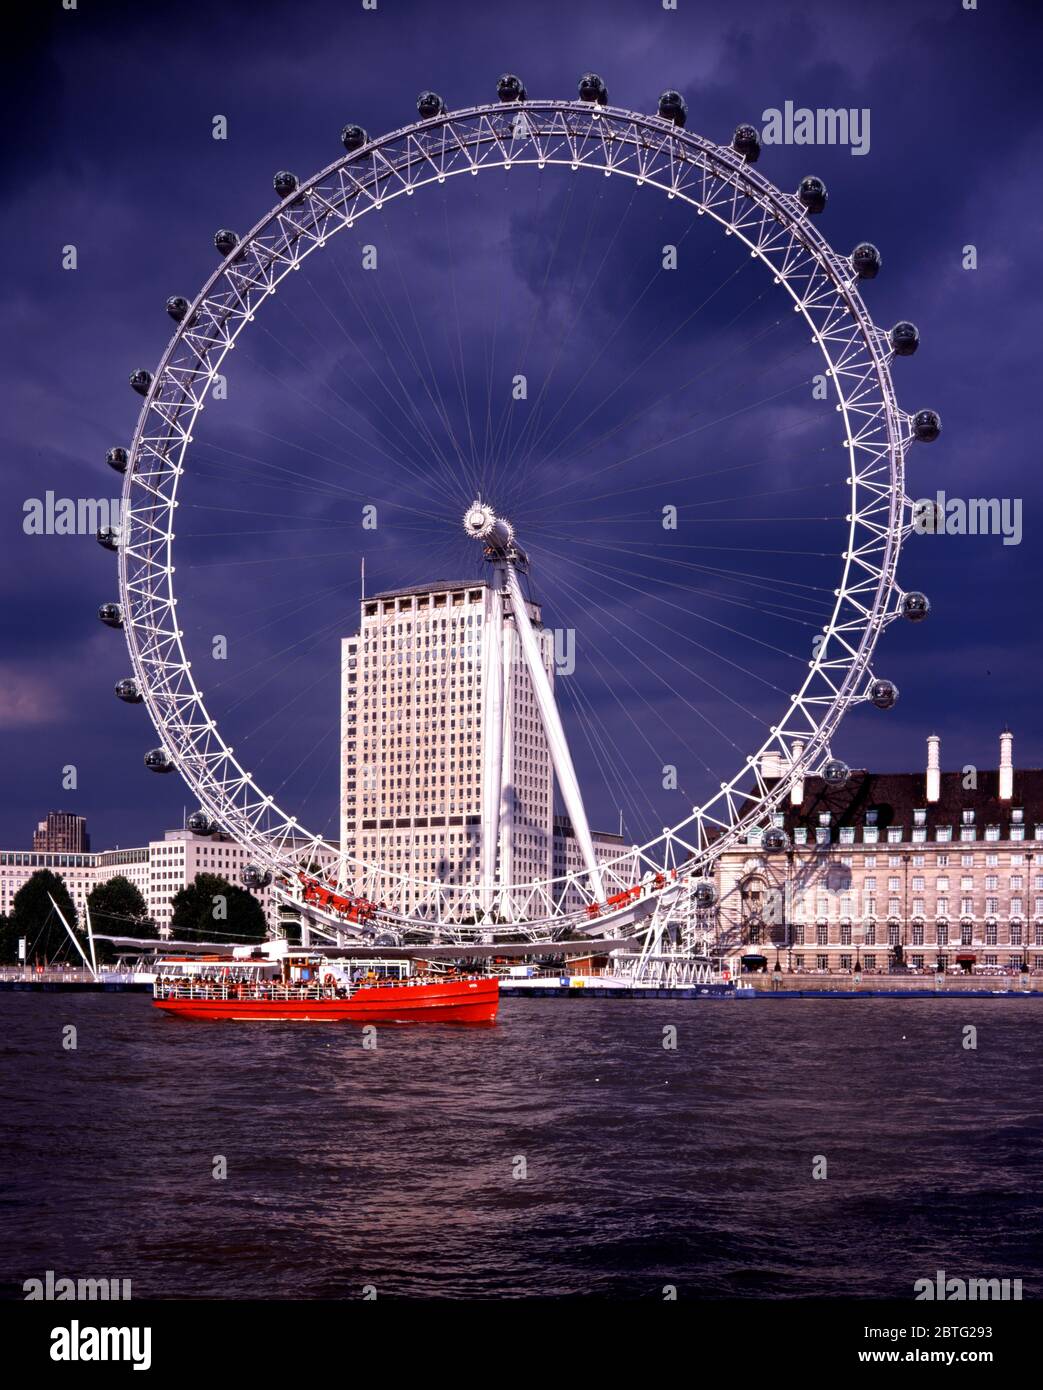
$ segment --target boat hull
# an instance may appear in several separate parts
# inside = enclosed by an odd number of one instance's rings
[[[226,997],[177,997],[153,998],[154,1006],[165,1013],[196,1019],[295,1021],[319,1022],[328,1021],[403,1023],[418,1022],[494,1023],[499,1003],[499,980],[491,978],[426,984],[375,985],[358,988],[350,998],[325,997],[276,999],[248,994]]]

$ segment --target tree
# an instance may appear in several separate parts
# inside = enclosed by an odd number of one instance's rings
[[[82,964],[50,900],[52,896],[62,915],[73,929],[77,924],[77,913],[64,880],[50,870],[42,869],[35,871],[14,897],[8,928],[16,957],[18,937],[26,937],[26,960],[44,963],[71,952],[77,965]]]
[[[158,935],[155,924],[149,917],[145,899],[135,885],[122,874],[113,877],[96,885],[88,896],[87,903],[94,932],[103,934],[129,936],[145,939],[156,939]],[[119,956],[119,951],[109,943],[99,941],[96,946],[96,953],[99,963],[107,963]]]
[[[232,885],[225,879],[217,875],[202,873],[196,875],[194,881],[176,894],[172,901],[171,923],[175,936],[187,939],[261,941],[268,935],[264,913],[257,900],[246,890]]]
[[[155,924],[149,917],[145,899],[136,886],[123,875],[117,875],[96,885],[86,900],[94,930],[110,934],[155,939],[157,935]]]
[[[10,917],[5,914],[0,914],[0,964],[17,964],[17,939]]]

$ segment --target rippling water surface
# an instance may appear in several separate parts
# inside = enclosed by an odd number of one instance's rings
[[[1023,1278],[1026,1297],[1039,1297],[1043,1216],[1041,1001],[505,1001],[496,1027],[384,1027],[372,1052],[353,1025],[195,1023],[158,1016],[145,995],[0,995],[2,1284],[8,1295],[33,1275],[130,1277],[135,1297],[357,1297],[372,1284],[380,1297],[661,1296],[668,1283],[683,1297],[910,1296],[913,1281],[944,1267],[953,1276]],[[77,1028],[77,1050],[63,1050],[62,1029]],[[828,1161],[827,1179],[811,1179],[816,1154]],[[976,1051],[962,1046],[967,1024],[978,1027]],[[662,1046],[667,1024],[677,1028],[677,1050]],[[227,1159],[227,1180],[212,1176],[217,1154]]]

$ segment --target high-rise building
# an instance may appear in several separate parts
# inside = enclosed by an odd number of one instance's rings
[[[84,817],[66,812],[53,811],[48,813],[46,819],[40,822],[33,836],[33,850],[47,852],[88,853],[91,847]]]
[[[481,881],[484,626],[491,612],[491,589],[485,581],[458,581],[390,591],[362,600],[358,633],[342,640],[341,845],[368,865],[380,865],[380,872],[357,882],[357,889],[409,911],[422,896],[404,880],[445,883],[460,901],[473,896]],[[509,600],[505,600],[503,659],[505,676],[504,789],[499,854],[502,881],[515,884],[547,880],[553,872],[553,767],[528,672],[521,658]],[[552,643],[542,642],[544,663],[552,683],[554,676]],[[529,602],[527,611],[538,634],[543,632],[539,605]]]

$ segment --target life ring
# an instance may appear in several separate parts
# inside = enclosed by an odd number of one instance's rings
[[[730,972],[726,967],[722,972],[722,978],[725,983],[729,982],[730,978]]]
[[[336,977],[331,973],[327,973],[324,977],[323,982],[324,986],[331,988],[336,987]]]

